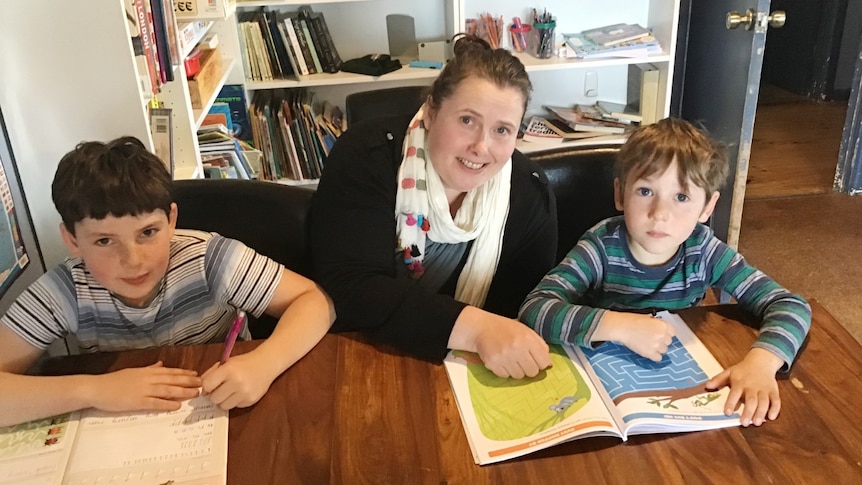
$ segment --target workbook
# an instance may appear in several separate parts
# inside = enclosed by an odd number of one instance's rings
[[[227,411],[220,410],[206,395],[183,402],[180,410],[169,412],[111,413],[92,409],[34,421],[0,429],[0,485],[64,485],[121,483],[125,485],[226,485],[228,421]]]
[[[475,462],[481,465],[502,461],[535,452],[567,441],[598,436],[616,436],[625,441],[629,435],[642,434],[688,432],[736,426],[740,424],[738,413],[726,417],[723,410],[730,388],[711,391],[705,389],[705,381],[724,370],[678,315],[663,312],[657,315],[675,327],[676,335],[661,362],[651,361],[616,343],[606,342],[594,349],[571,346],[551,346],[552,366],[532,378],[515,379],[498,377],[486,368],[475,353],[451,351],[444,362]]]

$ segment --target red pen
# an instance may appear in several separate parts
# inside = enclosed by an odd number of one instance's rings
[[[223,352],[220,362],[221,366],[227,362],[229,358],[237,338],[243,327],[246,315],[246,314],[243,310],[239,310],[235,319],[231,326],[227,335]]]

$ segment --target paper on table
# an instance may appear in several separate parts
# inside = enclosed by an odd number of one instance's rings
[[[59,483],[65,469],[71,451],[78,422],[78,412],[28,422],[13,426],[0,428],[0,484],[31,485],[54,484]]]
[[[203,484],[224,485],[226,481],[228,414],[213,404],[206,395],[182,403],[181,409],[173,412],[121,414],[89,410],[82,416],[75,444],[63,484],[91,483],[120,477],[124,484],[146,483]]]

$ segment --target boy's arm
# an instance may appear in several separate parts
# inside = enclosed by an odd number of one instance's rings
[[[546,342],[557,344],[573,344],[583,346],[589,346],[593,335],[606,310],[578,304],[588,289],[595,286],[602,278],[604,269],[602,265],[603,253],[599,240],[589,232],[580,239],[578,243],[555,268],[551,270],[527,296],[519,311],[519,319],[540,334]]]
[[[272,334],[252,352],[231,358],[224,366],[216,364],[202,376],[204,391],[210,393],[211,400],[224,409],[250,406],[258,401],[276,378],[307,353],[323,338],[335,319],[335,310],[330,298],[312,281],[287,269],[283,269],[281,278],[265,313],[280,318]]]
[[[781,369],[789,368],[796,356],[810,328],[811,318],[810,306],[803,298],[788,291],[762,272],[748,264],[742,256],[732,249],[720,242],[720,247],[712,253],[714,257],[710,264],[716,282],[712,285],[732,295],[742,307],[762,320],[758,338],[752,348],[764,349],[779,357],[783,362]]]
[[[38,376],[23,375],[42,354],[42,350],[31,345],[7,327],[0,324],[0,427],[92,407],[116,411],[161,410],[168,411],[178,409],[180,405],[179,401],[197,396],[201,382],[194,371],[165,368],[159,363],[144,368],[124,370],[104,375]]]

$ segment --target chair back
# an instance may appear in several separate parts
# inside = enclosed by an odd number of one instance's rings
[[[424,101],[421,93],[427,88],[423,86],[403,86],[353,93],[345,97],[345,114],[348,127],[363,120],[392,115],[411,115],[416,113]]]
[[[241,241],[259,253],[283,264],[289,269],[307,277],[311,275],[309,232],[310,204],[314,191],[307,188],[292,186],[269,182],[225,179],[209,180],[182,180],[174,182],[174,197],[178,207],[178,228],[216,232],[223,236]],[[264,314],[250,328],[253,338],[264,338],[271,334],[277,320]]]
[[[553,150],[533,153],[527,155],[544,170],[556,198],[558,226],[558,248],[557,261],[561,260],[585,232],[601,220],[622,213],[615,208],[613,195],[614,163],[620,145],[607,146],[565,147]]]

